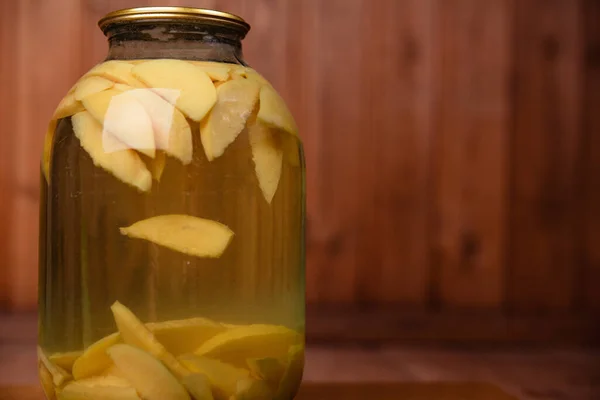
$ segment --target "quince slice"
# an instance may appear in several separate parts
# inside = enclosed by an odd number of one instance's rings
[[[258,120],[269,126],[281,129],[293,135],[298,135],[298,128],[292,115],[281,96],[277,93],[273,87],[269,85],[262,85],[260,92],[260,108],[257,116]]]
[[[249,80],[241,79],[235,79],[221,84],[217,89],[217,101],[210,113],[202,123],[200,129],[202,142],[207,159],[210,161],[222,155],[227,147],[234,141],[244,128],[248,119],[251,115],[257,101],[260,87],[257,83]]]
[[[133,76],[132,71],[134,65],[128,62],[116,60],[110,60],[97,65],[88,72],[85,76],[98,76],[106,78],[118,83],[126,84],[133,87],[144,87],[143,83],[142,83]]]
[[[69,117],[84,110],[82,103],[76,99],[74,93],[71,92],[66,95],[59,103],[53,115],[53,119],[59,120],[60,119]]]
[[[77,101],[80,101],[88,96],[111,88],[114,86],[114,82],[108,79],[104,78],[100,76],[89,76],[81,79],[77,84],[74,92],[74,96]]]
[[[41,361],[38,361],[38,371],[43,391],[46,396],[47,400],[55,400],[55,389],[52,375]]]
[[[229,80],[230,76],[229,74],[233,66],[223,63],[214,62],[198,61],[191,61],[192,64],[201,69],[214,81],[225,81]]]
[[[283,157],[283,153],[280,133],[257,120],[248,126],[248,132],[255,169],[257,179],[261,190],[266,201],[270,204],[278,187],[282,171]]]
[[[85,349],[84,353],[73,363],[72,372],[75,379],[78,380],[101,374],[104,371],[111,366],[112,362],[108,356],[106,350],[121,341],[119,333],[114,333],[97,341]]]
[[[135,388],[126,380],[116,377],[108,376],[85,379],[73,382],[67,385],[59,392],[58,396],[59,400],[138,400],[140,399]]]
[[[137,238],[146,240],[178,252],[198,257],[209,257],[216,258],[220,257],[227,247],[233,236],[233,232],[225,225],[215,221],[186,215],[161,215],[139,221],[128,227],[120,228],[120,233],[131,238]]]
[[[165,153],[161,151],[157,151],[155,154],[155,158],[150,160],[147,164],[150,172],[154,180],[160,182],[166,163],[166,157]]]
[[[55,353],[51,354],[48,358],[51,362],[69,372],[71,373],[74,362],[84,353],[80,351],[71,351],[73,352]]]
[[[199,317],[187,319],[167,321],[152,323],[146,323],[146,325],[153,333],[157,339],[168,351],[176,356],[185,353],[191,352],[207,340],[220,333],[226,330],[225,326],[209,319]]]
[[[286,369],[279,386],[275,400],[286,400],[293,399],[300,385],[302,379],[304,364],[304,345],[298,344],[290,347],[288,354],[288,361]]]
[[[248,370],[234,366],[218,360],[200,356],[193,354],[186,354],[179,357],[178,359],[189,371],[202,374],[206,376],[213,387],[214,393],[217,398],[227,399],[237,392],[237,385],[240,380],[249,379],[249,374]]]
[[[152,183],[152,176],[139,156],[133,150],[121,149],[122,144],[109,135],[104,135],[102,127],[92,116],[89,112],[85,111],[74,115],[72,118],[73,127],[75,135],[79,140],[83,149],[89,154],[95,165],[100,167],[111,173],[120,180],[143,191],[150,190]]]
[[[174,105],[180,109],[187,117],[197,122],[203,119],[216,102],[216,91],[212,81],[206,73],[192,64],[186,61],[171,59],[159,59],[141,63],[135,66],[132,70],[134,76],[150,87],[179,90],[180,94]]]
[[[42,364],[52,377],[52,381],[55,387],[59,388],[63,386],[67,382],[71,380],[72,378],[71,374],[60,367],[51,362],[40,347],[38,347],[37,352],[38,357],[38,361]]]

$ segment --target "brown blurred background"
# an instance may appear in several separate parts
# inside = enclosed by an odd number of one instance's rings
[[[79,76],[105,57],[107,45],[95,22],[112,9],[143,5],[186,5],[215,8],[240,14],[252,24],[252,30],[243,45],[247,61],[271,80],[289,104],[299,124],[306,151],[308,178],[307,284],[309,333],[316,339],[434,339],[453,341],[521,341],[600,342],[600,0],[200,0],[196,1],[0,0],[0,311],[28,311],[36,308],[39,160],[45,127],[57,103]]]

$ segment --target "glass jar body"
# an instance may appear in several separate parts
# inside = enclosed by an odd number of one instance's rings
[[[49,127],[43,157],[40,220],[39,361],[41,379],[48,398],[66,392],[70,398],[93,398],[99,388],[119,396],[126,392],[152,400],[155,381],[168,386],[175,398],[213,398],[292,399],[302,375],[304,340],[304,160],[295,125],[283,101],[268,82],[243,62],[236,46],[187,37],[181,40],[127,40],[111,42],[111,58],[88,71],[63,99]]]

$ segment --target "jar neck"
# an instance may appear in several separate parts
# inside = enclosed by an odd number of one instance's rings
[[[221,27],[205,26],[196,24],[170,23],[155,23],[151,24],[135,24],[116,26],[106,33],[109,43],[109,49],[107,60],[121,60],[171,58],[187,60],[222,62],[246,65],[243,59],[242,44],[242,38],[239,33]]]

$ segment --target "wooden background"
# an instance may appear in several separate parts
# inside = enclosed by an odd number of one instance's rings
[[[36,291],[39,158],[45,126],[57,102],[77,78],[106,55],[106,41],[95,24],[99,18],[112,9],[141,5],[186,5],[216,8],[240,14],[254,26],[244,43],[246,60],[269,78],[287,100],[298,121],[305,144],[308,173],[308,243],[307,296],[312,310],[378,310],[394,317],[400,309],[428,314],[485,309],[488,315],[576,317],[578,323],[591,323],[600,311],[600,0],[212,0],[200,1],[0,0],[0,309],[25,310],[35,309]],[[490,331],[494,324],[478,321]]]

